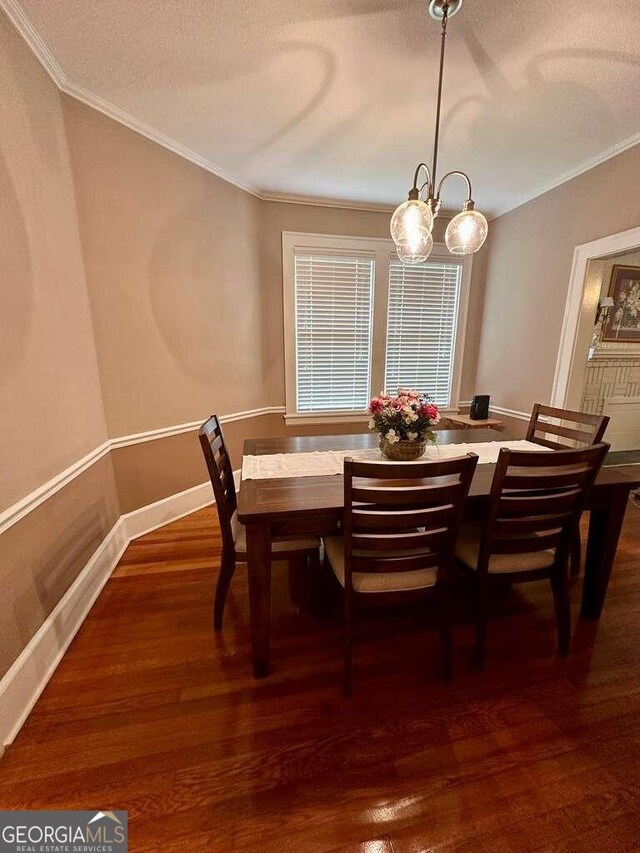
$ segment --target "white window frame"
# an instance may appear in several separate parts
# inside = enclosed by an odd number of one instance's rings
[[[390,260],[396,249],[391,239],[320,234],[283,231],[282,236],[284,330],[286,424],[360,423],[369,419],[366,411],[349,411],[297,412],[295,309],[295,252],[315,252],[358,253],[375,259],[373,294],[372,342],[369,396],[374,396],[383,388],[385,367]],[[456,326],[450,400],[447,406],[440,409],[444,413],[457,413],[459,409],[472,268],[472,255],[463,257],[457,322]],[[444,244],[435,243],[430,259],[459,261],[461,257],[452,255]]]

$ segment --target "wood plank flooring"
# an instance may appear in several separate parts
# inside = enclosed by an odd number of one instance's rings
[[[423,626],[429,615],[417,611],[366,615],[358,622],[355,640],[354,698],[349,702],[340,696],[340,623],[333,617],[318,621],[291,605],[286,567],[274,570],[273,676],[257,683],[251,676],[246,578],[241,566],[234,579],[222,635],[212,632],[212,598],[221,545],[213,509],[205,509],[132,543],[24,727],[0,764],[0,808],[129,809],[131,851],[294,851],[300,853],[413,851],[639,851],[640,839],[640,509],[630,506],[604,615],[599,624],[576,622],[571,658],[557,659],[551,598],[546,583],[502,591],[489,627],[486,672],[471,670],[472,633],[463,592],[455,638],[455,677],[451,687],[442,686],[437,673],[437,633]],[[574,614],[577,619],[579,590],[574,588]]]

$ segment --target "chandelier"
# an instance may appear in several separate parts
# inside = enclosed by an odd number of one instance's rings
[[[448,178],[455,176],[463,179],[467,186],[467,197],[462,210],[448,224],[445,235],[446,244],[451,254],[464,255],[477,252],[485,241],[488,231],[488,224],[484,215],[475,210],[470,179],[466,173],[458,170],[447,172],[436,185],[443,76],[446,34],[448,20],[461,8],[463,0],[430,0],[429,9],[430,17],[441,21],[441,42],[433,155],[431,171],[423,161],[416,168],[412,187],[409,191],[407,201],[399,205],[393,214],[390,225],[391,235],[396,246],[398,256],[404,264],[416,264],[424,262],[431,252],[433,245],[432,228],[441,206],[441,188]],[[418,187],[421,171],[427,179]]]

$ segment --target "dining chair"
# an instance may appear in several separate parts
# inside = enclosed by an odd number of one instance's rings
[[[514,582],[527,582],[549,578],[554,600],[558,630],[558,651],[563,656],[569,654],[571,623],[568,577],[568,563],[574,539],[588,495],[609,448],[605,442],[587,448],[556,451],[552,453],[500,449],[490,492],[488,517],[485,523],[465,523],[461,528],[455,552],[458,562],[473,572],[475,592],[476,630],[475,661],[480,669],[484,665],[489,582],[491,577],[499,576]]]
[[[213,489],[216,509],[222,536],[222,552],[220,569],[214,601],[214,627],[216,631],[221,629],[225,604],[230,583],[238,563],[245,563],[247,559],[246,528],[237,520],[237,497],[230,457],[226,447],[219,419],[216,415],[212,415],[201,427],[198,434]],[[320,538],[313,536],[286,536],[272,539],[271,558],[286,561],[308,561],[314,573],[320,568],[319,552]]]
[[[606,416],[558,408],[536,403],[533,408],[526,435],[526,440],[556,450],[561,450],[576,446],[587,447],[601,442],[610,419]],[[566,439],[565,443],[546,438],[547,434]],[[552,421],[542,420],[542,418],[552,419]],[[552,422],[562,420],[562,424]],[[566,423],[574,424],[567,428]],[[574,442],[573,446],[566,442]]]
[[[587,447],[601,442],[609,422],[609,417],[553,407],[535,403],[533,408],[526,435],[526,440],[555,450],[573,447]],[[575,578],[579,575],[582,558],[582,544],[579,528],[572,546],[570,561],[570,575]],[[548,438],[549,435],[567,440],[565,442],[557,441]],[[550,422],[541,418],[551,419],[562,423]],[[574,426],[566,426],[567,423]]]
[[[440,462],[391,463],[344,460],[344,535],[325,538],[325,556],[343,589],[344,627],[344,660],[343,691],[346,697],[351,695],[352,647],[352,623],[354,599],[384,594],[396,599],[435,587],[438,604],[445,681],[450,681],[452,670],[452,649],[449,592],[455,542],[478,457],[470,453],[464,456]]]

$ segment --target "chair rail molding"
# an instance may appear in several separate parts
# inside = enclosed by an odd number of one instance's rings
[[[491,412],[505,416],[529,422],[531,415],[530,411],[529,413],[500,406],[490,403],[489,408]]]
[[[559,347],[551,396],[551,406],[566,409],[571,385],[571,376],[575,359],[581,355],[576,351],[581,322],[591,313],[586,296],[586,276],[589,260],[616,255],[640,247],[640,227],[637,227],[576,246],[573,258]],[[586,349],[583,356],[586,363],[587,357]]]
[[[48,481],[44,483],[0,513],[0,535],[69,483],[108,453],[110,449],[110,442],[106,441]]]
[[[51,497],[96,462],[112,450],[197,430],[206,418],[206,416],[199,420],[124,436],[108,440],[55,476],[35,489],[0,513],[0,534],[22,519],[38,506]],[[255,418],[272,414],[284,414],[285,410],[284,406],[270,406],[260,408],[235,412],[220,416],[221,424]]]

